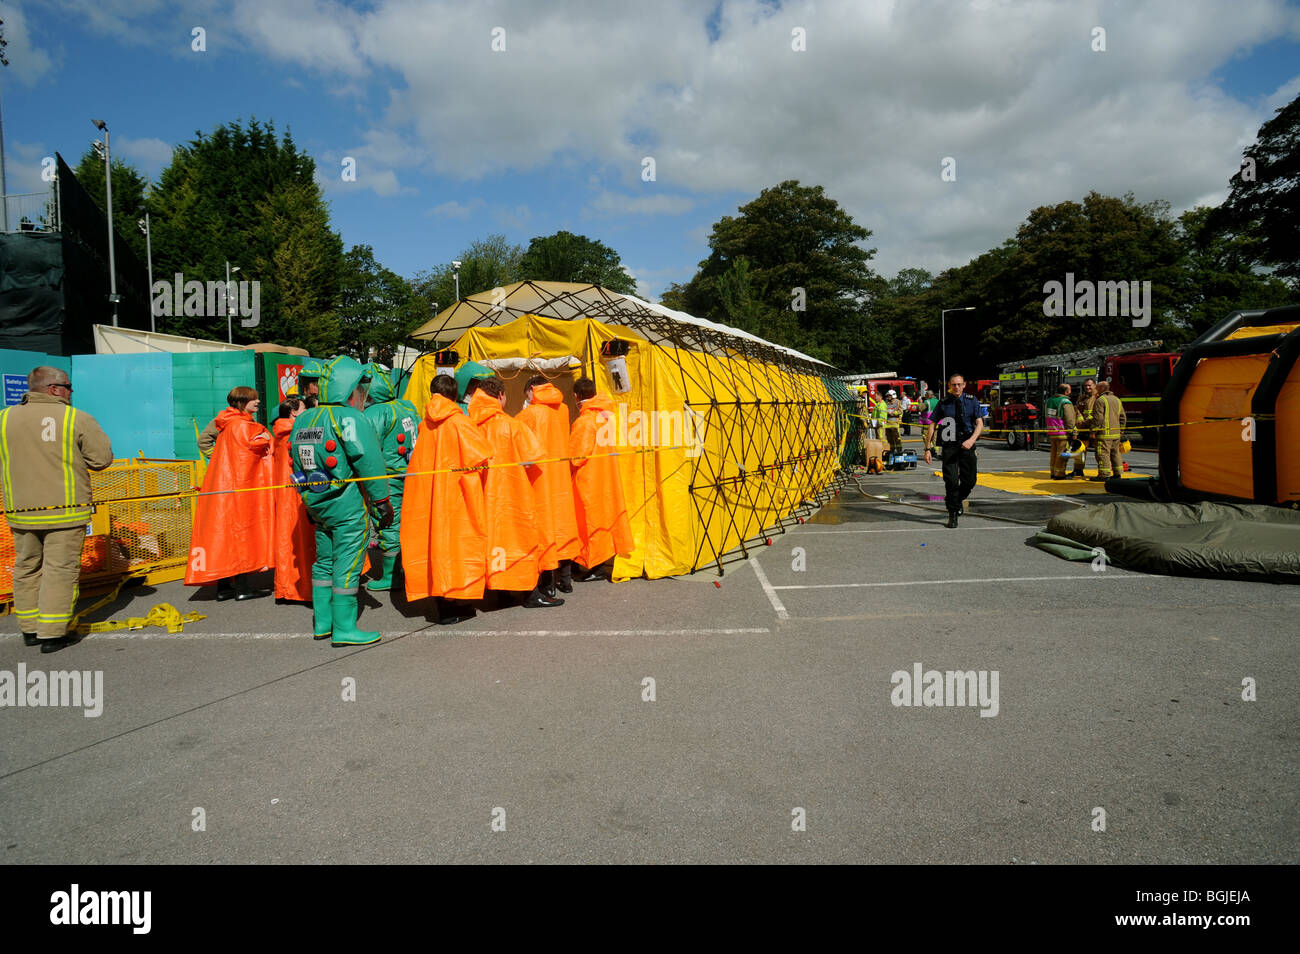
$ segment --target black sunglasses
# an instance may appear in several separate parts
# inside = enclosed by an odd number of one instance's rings
[[[70,393],[72,393],[73,389],[69,382],[67,383],[56,383],[49,386],[52,387],[58,387],[66,389]]]

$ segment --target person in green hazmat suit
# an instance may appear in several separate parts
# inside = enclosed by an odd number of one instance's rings
[[[290,440],[295,481],[303,493],[303,500],[316,529],[317,556],[312,570],[312,596],[315,639],[330,638],[333,646],[364,645],[380,640],[382,634],[357,629],[357,591],[369,540],[371,518],[381,532],[395,522],[382,453],[373,428],[363,414],[369,382],[363,366],[350,356],[337,356],[325,364],[319,376],[319,405],[298,415]]]
[[[485,377],[493,377],[496,373],[493,369],[472,360],[464,363],[456,370],[454,375],[460,400],[459,405],[462,411],[468,414],[468,400],[465,395],[466,390],[470,381],[476,378]]]
[[[308,409],[317,406],[318,399],[319,378],[326,364],[324,359],[308,357],[304,361],[299,371],[296,395],[306,402]]]
[[[423,414],[409,401],[397,396],[401,388],[401,371],[372,362],[364,368],[370,376],[369,398],[371,403],[363,413],[376,432],[389,480],[389,499],[395,515],[392,525],[379,532],[379,544],[382,551],[382,571],[378,577],[367,582],[366,586],[369,591],[386,591],[392,589],[394,572],[399,558],[401,506],[404,486],[404,478]]]

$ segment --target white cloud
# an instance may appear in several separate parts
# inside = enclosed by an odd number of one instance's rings
[[[1297,74],[1277,89],[1267,100],[1265,105],[1270,111],[1274,111],[1284,106],[1300,95],[1300,74]]]
[[[469,179],[504,170],[530,170],[576,154],[613,165],[629,187],[638,182],[642,155],[655,155],[659,185],[700,194],[760,190],[787,178],[821,184],[873,233],[876,267],[888,274],[911,263],[935,269],[962,262],[1003,241],[1036,205],[1080,198],[1088,191],[1168,198],[1177,211],[1224,186],[1262,113],[1205,86],[1205,77],[1240,51],[1296,29],[1300,15],[1276,0],[1243,0],[1230,6],[1162,0],[1142,4],[1025,2],[983,4],[983,8],[829,0],[788,3],[779,9],[753,0],[724,1],[719,41],[708,42],[700,5],[681,0],[614,10],[579,2],[445,7],[432,17],[412,0],[389,0],[362,17],[358,48],[376,67],[401,73],[407,88],[394,91],[384,124],[422,142],[436,171]],[[587,208],[590,215],[682,214],[691,201],[668,194],[642,199],[600,189]],[[941,182],[939,162],[946,155],[958,159],[958,181]],[[1107,28],[1107,52],[1091,51],[1091,29]],[[491,27],[506,28],[506,52],[491,51]],[[791,50],[790,30],[806,29],[807,52]]]
[[[633,196],[601,190],[584,210],[584,217],[615,217],[657,215],[661,214],[679,215],[691,210],[695,204],[693,200],[682,196],[659,194],[640,196]]]
[[[466,203],[455,200],[449,200],[430,209],[428,213],[438,217],[459,220],[466,220],[475,212],[485,204],[481,198],[475,198]]]
[[[362,16],[341,3],[325,0],[236,0],[232,20],[240,31],[273,57],[295,62],[310,69],[360,78],[365,73],[365,64],[358,48],[357,38]]]
[[[229,0],[43,0],[42,12],[51,8],[60,14],[53,22],[75,23],[100,33],[108,34],[121,43],[172,50],[177,55],[191,55],[191,30],[193,26],[203,26],[210,38],[219,38],[230,19]],[[217,42],[208,48],[214,53],[221,48]]]
[[[355,6],[332,0],[235,0],[233,23],[247,40],[278,62],[315,71],[343,92],[388,85],[388,105],[350,155],[365,159],[369,186],[379,194],[402,194],[396,172],[412,168],[468,181],[504,172],[600,167],[615,170],[615,189],[603,179],[591,183],[587,215],[686,214],[693,203],[718,193],[752,195],[787,178],[824,186],[872,235],[876,268],[888,275],[909,264],[940,270],[997,246],[1037,205],[1080,199],[1089,191],[1169,199],[1175,211],[1222,194],[1259,125],[1300,88],[1300,77],[1282,86],[1265,104],[1239,102],[1210,85],[1219,68],[1276,36],[1300,37],[1300,11],[1281,0],[1149,0],[1141,4],[1102,0],[985,0],[967,5],[879,0],[722,0],[718,41],[711,42],[703,24],[712,5],[685,0],[633,5],[573,0],[507,0],[492,4],[383,0]],[[107,22],[122,15],[127,0],[56,0]],[[658,192],[637,197],[643,155],[655,156]],[[494,212],[502,225],[521,227],[530,217],[525,208]],[[957,181],[940,180],[940,159],[957,159]],[[707,236],[710,223],[683,222],[685,237]],[[807,51],[791,50],[791,28],[806,29]],[[1107,29],[1107,51],[1090,49],[1095,26]],[[505,29],[505,52],[492,51],[493,28]]]
[[[125,136],[113,138],[112,144],[115,154],[124,158],[138,160],[148,174],[154,174],[170,163],[173,155],[173,147],[159,138],[144,138],[136,139]]]
[[[29,31],[24,5],[11,0],[0,4],[0,17],[4,22],[4,36],[7,42],[5,54],[10,66],[0,68],[26,86],[33,86],[50,72],[55,66],[55,59],[52,54],[36,46]]]
[[[5,190],[9,195],[49,192],[52,183],[42,180],[43,161],[47,158],[53,159],[55,150],[47,148],[43,143],[30,143],[10,139],[6,144],[6,152],[5,173],[6,177]],[[72,166],[76,164],[74,156]]]
[[[523,230],[532,217],[532,212],[526,204],[519,204],[512,208],[503,207],[494,210],[494,218],[499,227],[508,231],[513,230]]]

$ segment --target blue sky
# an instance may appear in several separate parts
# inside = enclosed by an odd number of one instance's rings
[[[315,158],[335,224],[347,245],[370,244],[383,264],[406,277],[451,259],[472,241],[498,231],[518,243],[565,228],[610,244],[650,297],[694,274],[713,222],[784,178],[825,186],[872,235],[873,267],[888,277],[907,265],[937,270],[962,263],[1007,238],[1034,206],[1080,198],[1089,190],[1171,201],[1175,211],[1217,201],[1260,124],[1300,92],[1300,6],[1279,0],[1108,2],[690,2],[637,3],[273,0],[3,0],[10,66],[0,75],[9,192],[39,189],[40,160],[58,150],[74,164],[96,134],[91,117],[108,120],[116,155],[156,178],[175,145],[236,118],[272,120]],[[342,159],[357,160],[357,182],[341,181]],[[939,176],[944,157],[956,159],[956,181]],[[205,29],[206,51],[192,50],[192,28]],[[647,155],[655,159],[655,182],[641,178]],[[1097,50],[1096,28],[1105,29],[1105,50]]]

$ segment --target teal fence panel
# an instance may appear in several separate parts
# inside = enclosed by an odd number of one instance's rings
[[[236,386],[255,386],[255,352],[238,352],[178,353],[172,355],[172,392],[174,404],[174,452],[178,459],[200,459],[196,441],[197,434],[227,405],[226,396]]]
[[[172,458],[174,450],[174,437],[171,354],[109,354],[105,355],[73,355],[71,373],[74,406],[93,416],[111,440],[115,458],[137,457]]]

